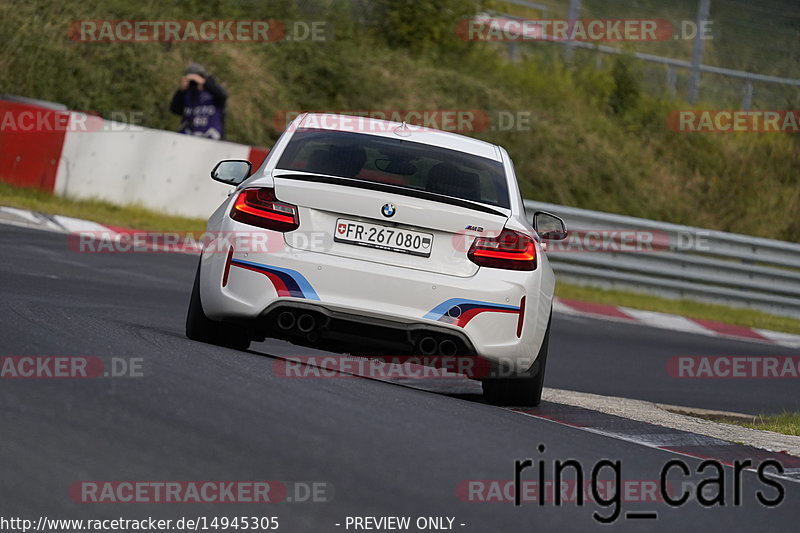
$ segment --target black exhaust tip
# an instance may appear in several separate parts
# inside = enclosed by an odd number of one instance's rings
[[[418,345],[419,352],[423,355],[432,355],[436,354],[439,346],[438,342],[433,337],[427,336],[420,339]]]
[[[458,349],[457,345],[453,340],[449,339],[445,339],[439,343],[438,347],[439,353],[444,356],[452,356],[456,355]]]
[[[305,333],[309,333],[313,331],[316,327],[316,318],[312,315],[307,313],[303,313],[297,320],[297,328],[300,332]]]
[[[288,311],[284,311],[278,315],[277,320],[277,324],[279,328],[285,331],[290,330],[295,327],[296,321],[294,313]]]

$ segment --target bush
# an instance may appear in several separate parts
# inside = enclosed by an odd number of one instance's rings
[[[616,114],[623,114],[635,108],[639,100],[641,91],[640,82],[640,77],[635,72],[635,66],[631,57],[616,57],[613,63],[611,74],[614,84],[608,102],[610,109]]]
[[[439,54],[443,53],[464,52],[469,49],[469,43],[462,42],[456,35],[457,24],[462,20],[474,16],[481,8],[481,0],[373,0],[370,16],[370,22],[377,36],[381,36],[390,47],[399,47],[408,49],[417,54],[424,52],[434,51]]]

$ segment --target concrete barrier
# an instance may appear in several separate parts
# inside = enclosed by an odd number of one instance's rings
[[[226,197],[230,187],[210,180],[209,172],[220,159],[248,159],[258,168],[268,152],[264,149],[223,141],[218,141],[114,122],[76,112],[60,111],[12,102],[0,102],[0,180],[19,186],[33,187],[62,196],[83,199],[95,198],[119,205],[137,205],[160,212],[182,216],[206,218]]]

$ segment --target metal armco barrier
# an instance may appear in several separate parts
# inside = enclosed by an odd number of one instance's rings
[[[535,211],[547,211],[563,218],[572,234],[566,241],[548,243],[548,257],[560,280],[576,284],[641,292],[672,298],[683,298],[762,310],[769,313],[800,318],[800,244],[667,223],[534,201],[526,200],[525,207],[531,217]]]

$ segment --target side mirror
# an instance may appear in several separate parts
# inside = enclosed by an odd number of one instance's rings
[[[212,179],[230,185],[236,186],[240,184],[249,177],[252,170],[252,165],[249,161],[243,160],[223,160],[218,163],[211,172]]]
[[[534,212],[533,223],[534,228],[541,238],[545,240],[562,240],[566,239],[568,235],[568,231],[564,222],[561,218],[546,212],[540,211]]]

